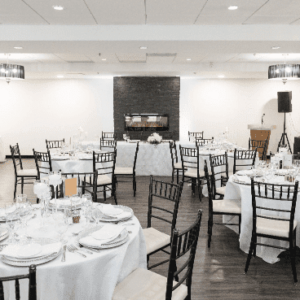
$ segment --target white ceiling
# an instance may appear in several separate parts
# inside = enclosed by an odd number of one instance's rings
[[[66,77],[90,77],[120,75],[144,75],[155,76],[176,75],[209,78],[214,78],[223,73],[226,78],[267,78],[267,65],[287,62],[300,63],[300,0],[145,0],[0,0],[0,63],[7,60],[6,53],[10,53],[9,62],[26,65],[26,78],[51,78],[63,73]],[[53,9],[53,5],[60,5],[65,8],[61,12]],[[229,5],[237,5],[239,9],[232,11],[228,10]],[[15,50],[14,46],[22,46],[23,50]],[[272,46],[280,46],[279,50],[271,50]],[[147,50],[141,50],[139,46],[147,46]]]

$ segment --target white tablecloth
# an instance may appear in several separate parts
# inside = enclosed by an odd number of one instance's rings
[[[4,162],[5,160],[5,151],[4,142],[1,136],[0,137],[0,162]]]
[[[46,264],[37,266],[37,298],[43,300],[81,300],[85,299],[90,300],[111,300],[115,286],[136,268],[146,268],[146,246],[143,232],[138,220],[134,217],[130,223],[134,222],[135,226],[128,226],[128,230],[133,232],[129,235],[130,240],[123,245],[115,248],[103,250],[99,253],[87,254],[87,258],[83,258],[77,254],[68,252],[66,254],[66,262],[61,262],[61,255],[53,261]],[[28,273],[28,267],[13,267],[0,262],[0,276],[10,276]],[[5,299],[14,299],[14,282],[4,284]],[[28,291],[28,280],[20,280],[21,292],[21,299],[27,299]]]
[[[241,224],[241,231],[239,239],[240,243],[240,249],[246,253],[248,253],[250,245],[252,232],[252,205],[251,186],[234,183],[231,177],[226,186],[225,198],[230,199],[241,199],[241,209],[242,213]],[[257,256],[261,257],[265,261],[269,263],[274,263],[280,260],[277,257],[283,250],[267,247],[257,246]],[[276,241],[272,239],[267,239],[263,238],[265,239],[261,239],[262,242],[279,246],[285,247],[289,246],[287,242]],[[299,225],[300,219],[300,207],[299,202],[296,206],[295,219]],[[229,223],[238,223],[237,218],[227,217],[223,216],[223,221]],[[297,229],[297,246],[300,246],[300,231]],[[237,232],[238,232],[238,226],[228,226]],[[298,201],[300,201],[300,195],[298,195]],[[235,200],[238,202],[240,200]]]

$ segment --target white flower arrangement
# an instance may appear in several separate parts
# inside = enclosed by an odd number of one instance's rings
[[[154,133],[152,134],[148,137],[147,142],[151,144],[159,144],[161,143],[163,138],[158,133]]]

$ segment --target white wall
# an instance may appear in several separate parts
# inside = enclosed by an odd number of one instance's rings
[[[100,135],[102,130],[107,131],[113,130],[113,79],[99,79],[75,80],[62,79],[58,80],[26,80],[19,82],[12,82],[8,85],[5,81],[0,81],[1,96],[0,101],[0,133],[5,143],[5,154],[9,155],[9,146],[19,142],[22,155],[32,155],[32,148],[38,150],[45,150],[45,139],[54,139],[69,138],[77,133],[79,125],[87,132],[89,139],[94,139],[96,135]],[[214,80],[186,79],[182,78],[181,82],[180,105],[180,136],[182,140],[187,139],[187,131],[203,131],[206,138],[215,137],[228,126],[230,137],[235,138],[239,144],[246,147],[249,135],[248,124],[260,124],[261,114],[266,113],[264,120],[266,124],[277,125],[277,129],[272,132],[269,150],[275,151],[282,132],[283,122],[283,114],[277,111],[277,91],[289,90],[293,91],[293,113],[287,115],[287,124],[290,141],[293,145],[293,136],[300,135],[300,81],[288,82],[285,87],[280,81],[276,82],[265,80],[232,80],[226,79]],[[292,126],[291,119],[293,119],[295,130]]]
[[[257,80],[235,80],[223,79],[215,80],[185,79],[181,79],[180,108],[180,139],[187,138],[187,131],[200,131],[204,130],[204,138],[216,137],[219,133],[224,132],[226,127],[229,129],[230,137],[236,139],[241,146],[247,147],[248,140],[250,133],[246,126],[249,124],[260,124],[262,114],[265,113],[264,122],[271,125],[277,125],[277,129],[271,132],[269,151],[276,151],[279,140],[283,131],[283,113],[278,113],[277,96],[277,91],[289,90],[293,92],[293,113],[287,115],[288,121],[292,117],[296,127],[300,132],[300,81],[290,81],[284,86],[281,81]],[[292,149],[294,139],[293,137],[296,133],[287,122],[289,137]]]
[[[32,147],[43,152],[45,149],[45,139],[60,139],[64,138],[68,139],[72,136],[78,133],[78,127],[81,126],[88,134],[89,139],[94,139],[96,135],[101,135],[101,130],[108,131],[113,130],[113,79],[85,80],[71,80],[64,79],[60,80],[35,80],[13,81],[9,85],[4,81],[0,81],[1,98],[0,103],[0,135],[4,141],[6,155],[10,154],[9,145],[19,143],[22,155],[32,155]]]

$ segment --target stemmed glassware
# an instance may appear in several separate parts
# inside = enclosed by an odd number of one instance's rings
[[[96,222],[96,226],[97,225],[99,224],[100,216],[101,218],[101,213],[99,209],[97,208],[96,208],[92,211],[92,215]]]
[[[55,200],[56,212],[58,207],[57,198],[57,192],[56,194],[57,188],[62,182],[61,172],[60,171],[56,173],[54,172],[50,172],[49,175],[49,185],[51,185],[55,188],[54,189]]]
[[[6,222],[10,229],[10,233],[11,231],[9,242],[14,243],[16,242],[15,236],[15,232],[16,220],[18,220],[19,217],[17,208],[15,204],[7,204],[5,208],[6,214]]]

